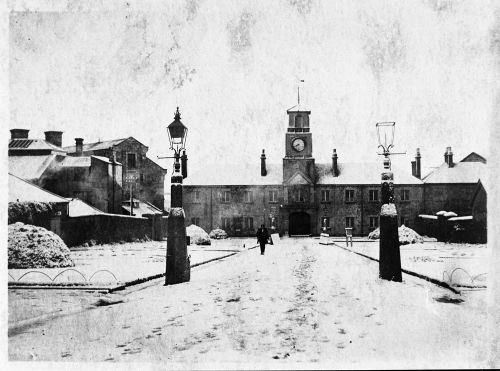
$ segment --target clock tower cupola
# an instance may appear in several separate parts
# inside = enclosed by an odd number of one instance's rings
[[[283,181],[287,182],[298,173],[306,179],[311,184],[314,180],[314,159],[312,156],[312,135],[310,131],[310,117],[311,111],[300,104],[300,99],[298,99],[298,104],[287,110],[288,118],[288,127],[285,136],[285,156],[283,159]]]

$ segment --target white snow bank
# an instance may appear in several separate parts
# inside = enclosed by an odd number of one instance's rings
[[[213,239],[224,239],[228,238],[228,237],[227,233],[223,230],[219,228],[216,228],[210,232],[209,237]]]
[[[193,224],[186,228],[186,234],[190,237],[190,241],[192,244],[201,245],[210,245],[211,243],[209,235],[200,227]]]
[[[422,243],[423,239],[420,235],[410,228],[407,227],[403,225],[398,228],[399,241],[402,245],[406,244],[415,243]],[[381,229],[377,228],[368,235],[368,239],[380,239],[380,230]]]
[[[44,228],[22,223],[21,221],[8,226],[8,268],[11,269],[71,267],[75,265],[70,256],[70,251],[62,239],[54,233]]]

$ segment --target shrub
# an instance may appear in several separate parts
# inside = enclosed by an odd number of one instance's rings
[[[20,269],[29,268],[44,268],[67,267],[75,266],[70,257],[70,252],[68,248],[61,238],[52,232],[44,228],[18,222],[8,226],[8,269],[16,268]]]
[[[403,225],[398,228],[399,241],[401,245],[413,243],[419,243],[423,242],[423,238],[417,233],[412,229]],[[380,239],[380,230],[381,229],[377,228],[368,235],[368,239]]]
[[[25,224],[33,224],[35,220],[43,219],[48,220],[55,210],[55,203],[52,203],[31,201],[29,202],[9,202],[8,209],[8,224],[12,224],[17,222],[21,222]]]
[[[202,228],[192,224],[186,228],[186,233],[190,238],[191,244],[202,245],[211,245],[210,237],[209,236]]]
[[[224,239],[228,238],[228,237],[227,233],[223,230],[219,228],[212,230],[209,235],[210,238],[213,239]]]

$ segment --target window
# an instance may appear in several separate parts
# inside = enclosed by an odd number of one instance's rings
[[[354,226],[354,217],[346,217],[345,220],[345,224],[346,228],[353,228]]]
[[[232,219],[223,217],[221,221],[222,229],[226,230],[226,231],[230,229],[231,224],[231,220]]]
[[[403,189],[400,191],[401,201],[409,201],[410,197],[409,196],[409,190],[407,189]]]
[[[274,203],[278,202],[278,194],[277,190],[273,190],[269,191],[269,202],[273,202]]]
[[[305,202],[305,191],[302,189],[298,189],[297,197],[297,201],[300,202]]]
[[[230,191],[224,191],[223,190],[222,195],[221,201],[225,203],[229,203],[231,198]]]
[[[244,219],[244,223],[245,229],[253,230],[254,229],[253,224],[253,217],[245,217]]]
[[[369,190],[369,200],[370,202],[374,202],[379,201],[379,194],[378,190]]]
[[[321,202],[329,202],[330,200],[330,194],[329,190],[321,190]]]
[[[400,219],[400,225],[405,225],[407,228],[409,225],[409,221],[407,217],[403,216],[401,216]]]
[[[193,224],[197,226],[201,225],[200,224],[200,220],[199,217],[192,217],[191,220],[191,224]]]
[[[193,201],[196,202],[200,202],[201,200],[201,198],[200,191],[194,191],[193,194]]]
[[[252,196],[252,192],[250,191],[244,191],[244,202],[247,203],[251,203],[253,201]]]
[[[379,219],[378,216],[370,216],[369,219],[369,228],[371,229],[375,229],[377,228],[379,223]]]
[[[304,124],[303,126],[303,116],[299,114],[295,118],[295,128],[303,128]]]
[[[345,202],[353,202],[354,200],[354,190],[345,190]]]
[[[132,168],[136,168],[136,154],[134,153],[127,153],[127,166],[129,169]]]

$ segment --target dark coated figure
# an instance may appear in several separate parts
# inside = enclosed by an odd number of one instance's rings
[[[268,231],[264,224],[262,224],[260,228],[257,231],[256,235],[258,242],[260,245],[261,255],[264,255],[265,249],[265,244],[269,242],[268,241],[270,236]]]

